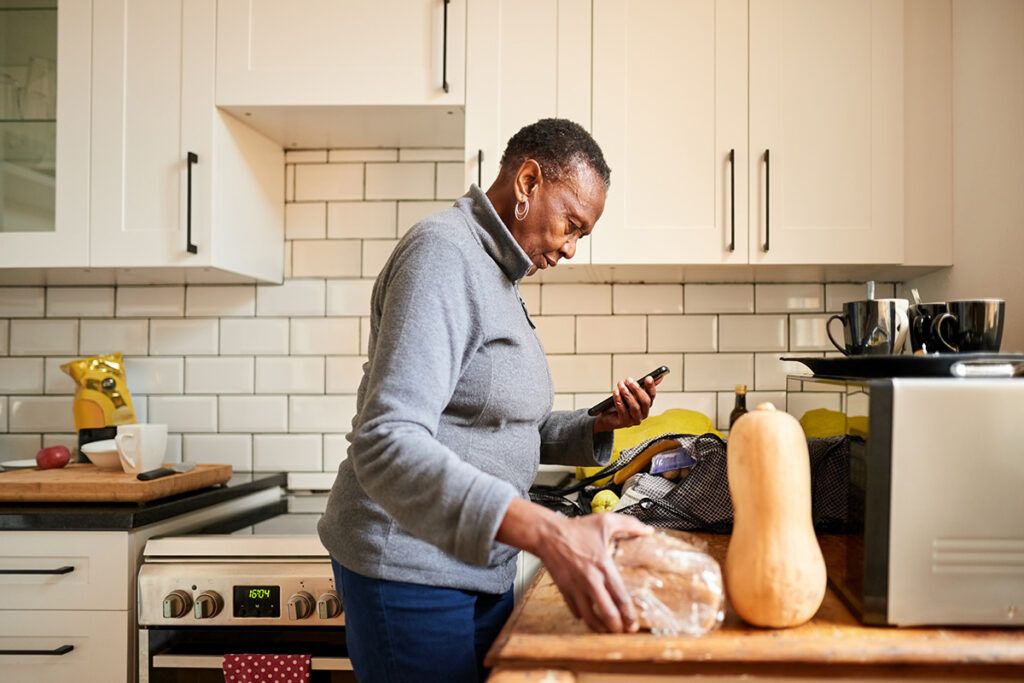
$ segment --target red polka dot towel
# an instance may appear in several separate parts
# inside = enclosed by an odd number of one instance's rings
[[[222,666],[226,683],[308,683],[310,679],[311,656],[307,655],[234,654],[224,655]]]

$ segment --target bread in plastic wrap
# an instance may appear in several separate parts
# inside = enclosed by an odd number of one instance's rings
[[[662,532],[656,532],[650,535],[617,541],[613,556],[638,613],[640,627],[658,635],[704,635],[717,627],[724,619],[724,593],[722,575],[718,562],[705,552],[706,546],[698,539],[687,537],[689,542]]]

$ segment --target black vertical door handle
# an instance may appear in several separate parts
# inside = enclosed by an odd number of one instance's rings
[[[763,244],[763,248],[764,252],[768,252],[770,247],[770,150],[766,149],[764,153],[765,171],[765,240]]]
[[[187,152],[187,209],[186,218],[187,232],[186,236],[187,244],[186,248],[189,253],[196,254],[198,253],[197,245],[193,243],[192,238],[192,166],[198,162],[198,156],[193,152]]]
[[[443,43],[442,66],[442,88],[445,93],[449,93],[449,85],[447,81],[447,49],[448,27],[448,7],[451,0],[443,0]]]
[[[730,166],[730,210],[731,226],[729,252],[735,252],[735,237],[736,233],[735,210],[735,150],[731,148],[728,158]]]
[[[483,153],[482,149],[478,149],[478,181],[477,185],[482,188],[482,173]]]

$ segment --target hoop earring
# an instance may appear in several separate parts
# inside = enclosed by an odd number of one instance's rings
[[[514,211],[516,219],[522,221],[526,218],[529,212],[530,208],[529,202],[528,198],[524,198],[523,202],[517,204]],[[521,211],[520,207],[521,205],[525,207]]]

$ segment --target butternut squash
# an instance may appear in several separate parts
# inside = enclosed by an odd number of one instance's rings
[[[812,524],[810,469],[806,438],[797,420],[787,413],[776,411],[772,403],[764,403],[737,420],[729,436],[727,448],[728,478],[734,510],[734,526],[727,553],[724,576],[728,599],[740,617],[756,626],[779,628],[798,626],[812,618],[822,603],[826,587],[826,567]]]

